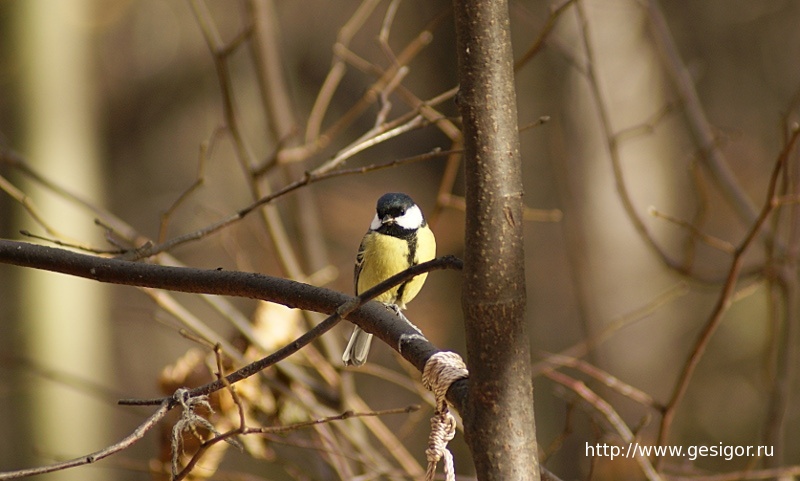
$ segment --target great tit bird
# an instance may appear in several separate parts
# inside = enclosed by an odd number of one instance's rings
[[[378,199],[375,214],[368,231],[362,239],[356,258],[354,277],[355,291],[357,295],[414,265],[433,259],[436,251],[435,238],[424,217],[421,210],[408,195],[401,193],[387,193]],[[427,274],[421,274],[379,295],[375,299],[387,305],[402,309],[417,295],[425,281]],[[373,336],[356,327],[341,358],[345,365],[360,366],[366,362],[371,342]]]

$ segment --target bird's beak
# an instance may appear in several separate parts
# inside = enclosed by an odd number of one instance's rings
[[[392,224],[395,222],[395,218],[393,216],[389,215],[385,215],[381,220],[381,224]]]

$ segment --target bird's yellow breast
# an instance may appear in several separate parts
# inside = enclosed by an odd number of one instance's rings
[[[415,256],[409,264],[409,244],[406,240],[388,235],[382,235],[375,232],[368,233],[362,241],[363,259],[361,267],[357,280],[357,293],[361,293],[388,278],[406,269],[411,265],[425,262],[434,258],[436,249],[434,236],[430,228],[424,227],[417,231]],[[421,274],[406,283],[385,292],[375,299],[381,302],[398,305],[401,309],[417,295],[426,279],[427,274]]]

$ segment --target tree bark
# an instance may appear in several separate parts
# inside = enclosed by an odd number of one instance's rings
[[[526,303],[522,226],[522,185],[513,61],[507,3],[503,0],[454,0],[459,68],[460,91],[457,100],[462,117],[465,142],[466,182],[466,246],[462,305],[465,317],[468,364],[470,373],[468,402],[463,413],[466,439],[474,459],[479,480],[540,480],[536,445],[529,341],[524,314]]]

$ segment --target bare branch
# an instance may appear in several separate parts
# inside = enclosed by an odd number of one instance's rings
[[[156,411],[141,424],[128,436],[121,441],[96,452],[66,461],[46,466],[39,467],[7,472],[0,472],[0,480],[6,480],[27,477],[44,474],[90,464],[126,449],[136,443],[168,413],[171,407],[169,401],[165,400]]]
[[[545,374],[549,378],[556,382],[565,386],[577,394],[599,412],[602,414],[607,424],[611,426],[622,439],[623,442],[631,444],[635,442],[635,438],[634,434],[614,408],[607,402],[590,389],[581,381],[577,380],[557,371],[553,371]],[[651,481],[660,481],[662,478],[648,458],[637,453],[635,459],[641,468],[645,476]]]
[[[695,370],[703,356],[708,345],[730,304],[743,264],[744,256],[755,240],[761,233],[768,219],[778,205],[776,197],[776,190],[779,177],[786,167],[788,159],[800,135],[800,128],[796,127],[776,161],[770,178],[764,203],[758,216],[745,237],[736,248],[726,280],[715,305],[702,331],[699,335],[684,365],[661,421],[658,440],[658,445],[666,445],[676,411],[686,392]]]
[[[334,314],[289,345],[262,359],[228,376],[227,381],[231,384],[250,376],[292,354],[330,329],[345,317],[387,342],[421,371],[426,359],[436,350],[426,340],[420,339],[415,328],[378,303],[363,304],[386,290],[422,273],[438,269],[461,268],[461,261],[453,256],[446,256],[416,265],[390,278],[355,298],[327,289],[289,280],[253,273],[171,267],[90,256],[59,249],[0,239],[0,262],[15,265],[53,271],[108,283],[165,289],[186,292],[245,297],[283,304],[289,307]],[[191,395],[208,394],[225,386],[219,381],[191,391]],[[129,404],[160,404],[164,398],[141,403],[124,403]],[[424,349],[420,349],[419,343],[424,344]]]

